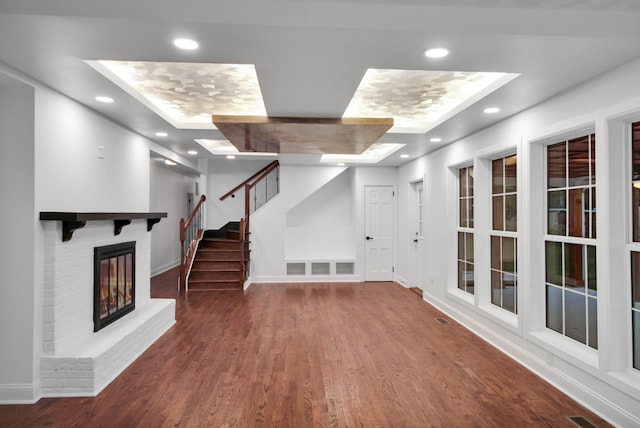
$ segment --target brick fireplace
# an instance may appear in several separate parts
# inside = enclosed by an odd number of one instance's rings
[[[141,218],[123,223],[117,224],[115,220],[97,220],[84,222],[69,233],[69,225],[59,221],[43,221],[45,252],[42,353],[40,367],[43,397],[66,396],[95,396],[175,323],[175,299],[150,299],[150,223]],[[101,265],[109,264],[106,299],[101,299],[100,279],[96,285],[95,260]],[[127,268],[127,257],[136,262]],[[133,244],[134,252],[126,254]],[[95,325],[97,315],[99,328]]]

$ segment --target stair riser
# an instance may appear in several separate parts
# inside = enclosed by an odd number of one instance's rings
[[[240,242],[228,241],[220,241],[206,240],[202,240],[200,243],[199,248],[206,249],[219,249],[234,250],[238,250],[242,249],[242,245]]]
[[[243,286],[237,281],[233,281],[222,283],[193,282],[189,281],[189,289],[192,290],[242,290]]]
[[[196,254],[195,261],[227,261],[232,260],[241,261],[241,251],[208,251],[200,249]],[[249,260],[249,253],[247,250],[245,253],[245,260]]]
[[[239,281],[241,273],[238,271],[226,271],[220,272],[200,271],[196,271],[192,270],[189,276],[189,281],[217,281]]]
[[[195,270],[223,270],[236,269],[236,270],[240,268],[240,262],[232,260],[195,260],[192,269]]]

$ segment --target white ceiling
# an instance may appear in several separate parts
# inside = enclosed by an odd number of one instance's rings
[[[608,70],[640,57],[640,1],[636,0],[246,0],[223,1],[211,0],[112,0],[92,3],[85,0],[0,0],[0,63],[18,70],[184,156],[189,148],[205,152],[193,139],[223,139],[218,130],[178,130],[85,62],[101,60],[243,64],[254,64],[268,115],[275,116],[304,117],[341,117],[347,107],[367,69],[498,72],[519,73],[519,77],[424,134],[386,134],[380,141],[407,145],[379,164],[397,165],[407,161],[398,156],[407,152],[411,159],[473,133]],[[200,49],[190,52],[176,50],[171,43],[176,37],[190,37],[200,42]],[[429,47],[448,47],[450,56],[437,60],[426,59],[422,53]],[[320,159],[287,154],[280,162],[316,162]],[[117,102],[106,105],[94,101],[95,95],[111,95]],[[489,116],[481,112],[488,105],[501,107],[501,113]],[[155,137],[156,131],[169,132],[168,138]],[[431,137],[442,137],[442,143],[430,143]]]

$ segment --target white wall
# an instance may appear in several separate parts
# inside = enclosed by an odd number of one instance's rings
[[[208,160],[208,177],[206,185],[206,213],[208,229],[218,229],[231,221],[240,221],[244,216],[245,207],[244,188],[240,189],[233,198],[229,197],[221,202],[219,198],[274,160],[270,158],[262,160],[250,160],[237,158],[233,160],[219,158]]]
[[[4,202],[0,215],[6,226],[2,242],[2,291],[6,298],[0,299],[0,331],[2,335],[0,374],[0,402],[33,402],[40,397],[40,360],[42,349],[42,330],[44,259],[43,227],[38,217],[41,211],[72,211],[89,212],[104,211],[149,212],[150,150],[166,154],[166,149],[129,131],[91,110],[0,64],[0,71],[3,75],[0,102],[0,139],[2,143],[0,196]],[[191,162],[171,153],[173,159],[191,167]],[[98,159],[98,146],[104,147],[104,159]]]
[[[399,168],[399,188],[406,190],[409,182],[424,175],[426,202],[425,269],[427,282],[421,285],[426,299],[554,384],[618,426],[640,426],[640,371],[629,369],[630,341],[630,291],[627,254],[623,250],[626,237],[623,226],[626,222],[623,182],[625,163],[622,154],[622,121],[617,118],[640,113],[640,59],[611,72],[494,126]],[[595,129],[597,136],[598,230],[598,283],[599,351],[594,351],[570,339],[551,332],[544,327],[544,263],[542,242],[544,215],[543,148],[536,141],[586,126]],[[490,214],[487,193],[489,189],[486,167],[488,160],[506,151],[517,150],[519,175],[519,249],[519,312],[516,316],[496,308],[488,302],[488,233]],[[456,167],[475,163],[477,173],[475,246],[476,250],[476,294],[471,296],[456,289],[456,250],[457,196]],[[408,238],[412,207],[401,190],[399,215],[400,235]],[[411,260],[411,246],[401,243],[398,247],[398,259]],[[411,267],[400,263],[400,275],[410,276]]]
[[[354,197],[352,186],[352,169],[343,172],[299,204],[286,212],[285,245],[285,260],[355,260],[356,253],[355,225],[352,201]]]
[[[2,296],[0,302],[0,400],[33,401],[38,380],[34,374],[33,363],[38,353],[32,332],[36,321],[34,303],[36,296],[33,285],[36,272],[34,256],[36,219],[34,205],[35,201],[34,166],[34,90],[27,85],[8,79],[0,84],[0,145],[2,152],[0,156],[0,188],[2,236],[0,240],[0,273],[0,292]]]
[[[355,272],[351,280],[362,280],[364,271],[364,213],[365,185],[396,185],[396,168],[364,167],[350,167],[351,171],[338,179],[336,183],[350,187],[348,191],[338,192],[339,201],[335,206],[330,201],[332,192],[324,190],[324,186],[332,187],[334,179],[345,170],[345,167],[327,166],[301,166],[283,165],[280,174],[280,194],[251,217],[252,245],[252,270],[251,277],[253,282],[286,281],[310,281],[319,279],[314,277],[300,278],[286,277],[286,260],[300,260],[307,257],[313,259],[328,259],[329,248],[307,249],[300,257],[286,249],[287,227],[287,213],[294,209],[291,220],[295,225],[305,213],[315,218],[316,214],[310,215],[315,210],[327,219],[344,219],[346,225],[346,216],[351,217],[348,223],[354,226],[342,230],[352,234],[347,237],[342,237],[343,242],[351,246],[347,253],[333,253],[333,259],[337,256],[355,260]],[[328,241],[323,243],[333,249],[335,242]],[[319,244],[315,241],[309,245]],[[322,278],[327,281],[332,278]]]
[[[179,223],[181,218],[187,219],[188,215],[187,193],[194,193],[196,179],[182,174],[152,160],[150,171],[150,212],[167,212],[167,217],[153,227],[151,234],[151,272],[152,276],[163,272],[176,266],[180,263],[180,248]],[[200,196],[194,196],[194,207]]]

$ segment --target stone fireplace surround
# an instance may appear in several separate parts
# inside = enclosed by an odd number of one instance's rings
[[[75,231],[71,240],[63,242],[63,227],[61,221],[43,221],[45,251],[42,352],[40,363],[41,391],[43,397],[70,396],[95,396],[122,372],[140,355],[175,323],[175,299],[150,299],[150,237],[146,220],[134,220],[115,236],[113,221],[90,221],[82,228]],[[128,241],[136,241],[136,283],[135,310],[94,334],[93,315],[93,270],[94,248]]]

